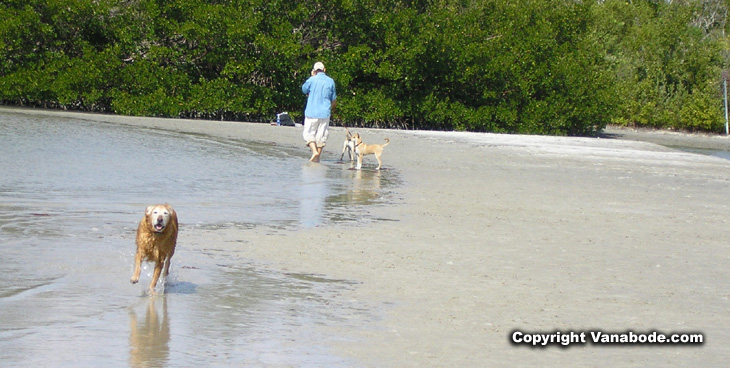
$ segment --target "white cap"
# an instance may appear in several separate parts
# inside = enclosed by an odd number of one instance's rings
[[[320,70],[324,71],[325,69],[325,67],[323,63],[321,62],[316,62],[313,67],[312,71]]]

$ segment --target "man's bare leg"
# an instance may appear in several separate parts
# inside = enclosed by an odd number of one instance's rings
[[[312,151],[312,156],[309,161],[312,162],[319,162],[319,158],[321,154],[321,148],[317,147],[315,142],[310,142],[309,145]]]

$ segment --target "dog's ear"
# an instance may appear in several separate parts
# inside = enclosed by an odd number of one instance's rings
[[[346,133],[347,138],[350,139],[353,137],[351,133],[349,131],[347,127],[345,127]]]
[[[170,213],[170,217],[175,225],[177,226],[178,225],[178,221],[176,212],[170,205],[166,203],[165,206],[165,207],[168,211]]]
[[[155,206],[156,205],[150,205],[146,207],[145,213],[148,217],[150,215]]]
[[[176,214],[174,210],[169,204],[165,203],[164,205],[165,209],[171,214],[171,216],[177,215]]]

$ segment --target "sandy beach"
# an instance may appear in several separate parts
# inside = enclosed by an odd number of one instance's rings
[[[274,226],[249,229],[222,229],[190,232],[181,227],[180,246],[217,242],[278,270],[351,281],[355,286],[340,298],[360,303],[382,317],[376,324],[361,328],[323,326],[343,339],[334,351],[370,367],[481,367],[485,366],[656,367],[677,366],[724,367],[730,359],[730,204],[730,161],[665,147],[680,146],[730,150],[730,138],[715,136],[609,128],[603,138],[575,138],[468,133],[356,129],[367,143],[391,142],[383,155],[383,167],[401,178],[392,204],[372,207],[372,217],[379,221],[288,230]],[[309,158],[299,128],[250,123],[128,117],[4,108],[30,114],[47,114],[270,143],[300,151],[303,164]],[[527,333],[582,332],[627,333],[702,333],[704,344],[574,344],[566,347],[556,344],[541,348],[511,342],[515,331]],[[321,165],[337,165],[345,129],[332,127]],[[376,178],[374,157],[365,159],[367,176]]]

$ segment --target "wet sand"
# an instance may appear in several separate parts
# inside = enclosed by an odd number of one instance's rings
[[[690,147],[729,148],[725,137],[608,129],[603,139],[503,135],[491,134],[354,129],[363,135],[365,143],[379,143],[387,136],[392,141],[383,154],[383,167],[397,172],[402,181],[393,204],[372,207],[374,221],[291,230],[275,226],[250,229],[231,228],[180,233],[179,245],[188,246],[214,241],[228,246],[239,255],[284,272],[320,275],[326,279],[349,280],[357,285],[339,296],[342,300],[367,306],[383,318],[356,329],[357,320],[321,327],[342,339],[334,351],[370,367],[453,366],[724,366],[730,357],[730,282],[729,210],[730,160],[683,152],[655,144],[661,134]],[[533,332],[573,331],[703,333],[705,341],[701,346],[611,345],[592,344],[538,348],[512,344],[510,338],[514,330]],[[258,141],[301,150],[303,163],[308,158],[299,129],[258,124],[88,115],[90,119]],[[332,128],[322,165],[336,165],[344,135],[342,128]],[[368,156],[363,174],[372,180],[376,160]]]

